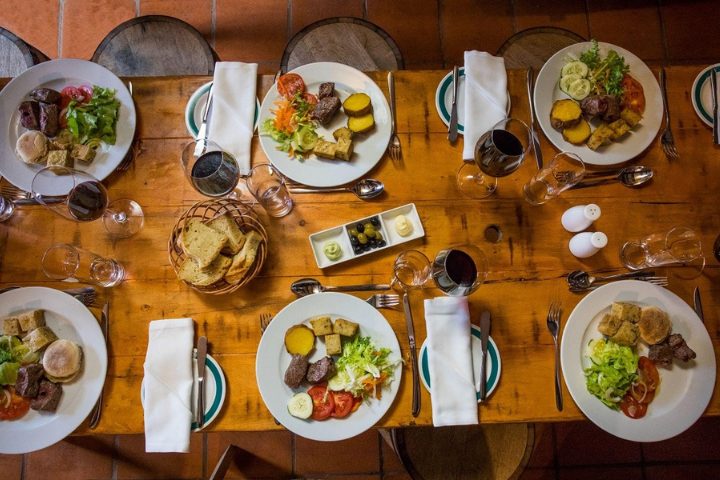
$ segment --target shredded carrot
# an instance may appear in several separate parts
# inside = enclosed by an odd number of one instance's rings
[[[278,130],[290,134],[293,132],[296,127],[294,117],[296,110],[293,106],[291,101],[284,99],[280,99],[274,102],[278,107],[277,109],[270,112],[274,114],[274,127]]]
[[[381,388],[388,376],[386,372],[382,372],[378,378],[372,377],[364,379],[363,382],[364,388],[366,392],[374,394],[377,399],[381,399],[382,392]]]

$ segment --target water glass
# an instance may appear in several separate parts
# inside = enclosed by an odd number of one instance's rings
[[[240,168],[235,158],[230,154],[222,150],[218,144],[206,139],[198,139],[185,145],[182,152],[181,160],[187,179],[198,192],[209,197],[222,197],[231,193],[236,187],[240,179]]]
[[[4,196],[0,196],[0,222],[3,222],[11,218],[14,212],[15,206],[12,200]]]
[[[398,255],[393,265],[393,276],[391,284],[394,289],[403,291],[410,289],[422,287],[430,277],[431,271],[431,267],[429,259],[421,252],[414,250],[407,250]]]
[[[705,259],[700,238],[695,231],[687,227],[679,226],[673,228],[668,231],[650,234],[636,241],[627,242],[621,247],[620,258],[626,267],[632,270],[669,265],[689,266],[701,272],[705,264]]]
[[[567,152],[559,152],[546,167],[536,173],[533,177],[523,188],[526,201],[533,205],[541,205],[558,196],[564,191],[572,187],[582,180],[585,174],[585,167],[583,162],[580,157],[575,154]]]
[[[446,294],[452,296],[466,296],[477,290],[486,278],[488,269],[485,255],[477,246],[467,244],[442,250],[436,255],[432,265],[432,276],[437,287]]]
[[[247,186],[250,192],[267,212],[270,215],[274,217],[282,217],[290,213],[293,207],[293,201],[286,187],[283,176],[271,164],[261,164],[252,168],[246,180]]]
[[[115,260],[101,256],[76,246],[68,244],[55,244],[46,250],[42,259],[42,270],[48,278],[70,282],[79,282],[91,284],[103,287],[112,287],[121,283],[125,276],[125,268]]]

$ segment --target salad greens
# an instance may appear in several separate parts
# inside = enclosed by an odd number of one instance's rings
[[[336,363],[337,371],[336,375],[329,380],[329,388],[333,390],[344,390],[355,396],[361,396],[365,398],[371,396],[380,397],[378,389],[385,383],[392,379],[394,368],[399,361],[392,362],[388,358],[392,350],[386,348],[378,348],[370,337],[362,337],[358,336],[351,341],[345,344],[341,356]]]
[[[278,108],[271,111],[274,117],[264,120],[262,127],[262,132],[268,135],[280,145],[276,148],[294,157],[296,153],[301,155],[311,151],[316,144],[319,137],[316,131],[316,124],[310,117],[313,106],[297,92],[291,100],[279,99],[274,103]]]
[[[591,48],[580,55],[580,60],[587,65],[590,71],[589,79],[597,86],[601,88],[606,93],[610,95],[622,95],[623,91],[622,82],[624,75],[629,72],[629,67],[625,62],[624,58],[618,54],[615,50],[609,50],[607,56],[603,59],[600,53],[597,40],[593,39]],[[604,93],[600,91],[596,93]]]
[[[608,407],[617,410],[620,402],[637,377],[637,372],[639,356],[631,347],[619,345],[606,339],[594,339],[589,342],[587,354],[592,363],[590,367],[584,369],[588,391],[599,399]]]
[[[8,385],[15,384],[18,370],[21,364],[33,363],[39,361],[39,355],[30,351],[29,347],[23,343],[20,339],[14,336],[0,336],[0,385]]]
[[[91,99],[85,103],[81,103],[74,99],[68,105],[66,114],[67,126],[76,141],[85,144],[94,139],[113,145],[116,141],[116,127],[120,103],[115,97],[115,89],[94,86]]]

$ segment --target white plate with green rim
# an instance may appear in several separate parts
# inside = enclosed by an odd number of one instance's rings
[[[486,370],[486,387],[487,397],[489,397],[498,385],[501,373],[501,361],[498,348],[492,337],[489,337],[487,357],[488,363]],[[482,358],[481,339],[481,331],[479,327],[475,325],[471,325],[471,340],[474,378],[480,377],[480,373]],[[419,362],[420,368],[420,376],[423,384],[427,391],[431,391],[430,387],[429,358],[427,351],[426,339],[421,346]],[[479,390],[475,393],[479,404],[481,402]]]
[[[197,138],[199,127],[202,122],[202,116],[208,93],[213,82],[207,82],[198,88],[191,96],[185,108],[185,121],[186,127],[189,133],[193,138]],[[260,101],[256,97],[256,108],[254,114],[254,129],[257,130],[260,106]]]
[[[438,114],[445,125],[449,127],[452,107],[452,97],[453,93],[452,82],[452,71],[449,71],[440,82],[436,90],[435,103]],[[459,67],[458,94],[457,102],[458,118],[458,134],[464,134],[464,102],[465,74],[464,67]],[[511,99],[508,91],[506,113],[510,113],[511,103]]]
[[[692,93],[691,97],[693,106],[697,114],[706,125],[712,127],[712,100],[711,91],[710,72],[713,69],[720,74],[720,63],[709,66],[702,70],[695,80],[692,86]]]

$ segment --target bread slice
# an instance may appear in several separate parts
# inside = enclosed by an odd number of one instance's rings
[[[224,277],[227,282],[233,284],[239,283],[245,276],[250,268],[244,266],[245,257],[238,254],[232,257],[232,262],[229,268]]]
[[[244,245],[246,237],[232,217],[227,214],[224,214],[208,222],[207,226],[227,236],[227,242],[226,249],[228,253],[233,255],[239,252]]]
[[[184,252],[189,256],[193,258],[199,267],[203,268],[209,266],[218,256],[228,241],[228,236],[209,227],[203,223],[198,219],[193,218],[189,220],[183,228],[181,239]]]
[[[249,268],[254,263],[257,253],[262,237],[256,231],[251,231],[246,238],[246,242],[242,250],[246,252],[244,262],[244,266]]]
[[[208,286],[213,284],[222,279],[228,270],[232,261],[230,258],[223,255],[218,255],[212,263],[206,267],[200,267],[192,258],[186,258],[178,270],[178,277],[182,280],[197,286]]]

